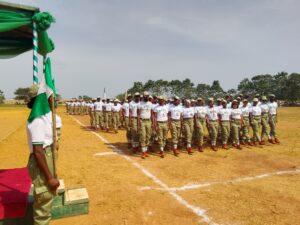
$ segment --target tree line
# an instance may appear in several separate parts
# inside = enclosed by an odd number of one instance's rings
[[[252,97],[256,94],[265,95],[271,94],[271,93],[276,95],[277,99],[285,101],[288,103],[294,104],[300,100],[300,74],[294,73],[289,74],[285,72],[281,72],[274,75],[268,74],[255,75],[251,78],[246,78],[241,81],[235,89],[224,90],[218,80],[214,80],[211,85],[203,83],[195,84],[188,78],[181,81],[179,80],[173,80],[169,81],[161,79],[157,80],[149,80],[145,83],[139,82],[134,82],[132,87],[128,89],[127,93],[131,93],[147,91],[154,95],[163,95],[170,97],[175,95],[181,98],[195,98],[199,96],[204,98],[215,97],[213,98],[223,97],[230,94],[234,96],[240,94],[242,94],[247,97]],[[125,94],[124,92],[116,97],[123,99]]]

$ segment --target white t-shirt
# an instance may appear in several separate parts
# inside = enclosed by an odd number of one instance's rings
[[[228,108],[232,108],[232,102],[228,102],[226,107]]]
[[[230,120],[231,112],[232,109],[228,108],[221,108],[220,110],[219,108],[219,112],[218,114],[220,115],[221,121],[228,121]]]
[[[169,108],[170,115],[171,119],[176,120],[180,120],[181,116],[183,112],[183,110],[182,106],[178,105],[177,106],[173,105],[172,104]]]
[[[153,110],[160,104],[157,103],[152,103],[152,110]]]
[[[252,106],[250,109],[250,113],[254,116],[260,116],[261,114],[261,108],[258,106]]]
[[[205,119],[208,112],[208,110],[206,106],[196,106],[195,108],[194,106],[196,117],[199,118]]]
[[[277,110],[278,106],[277,102],[271,102],[273,103],[270,102],[268,103],[269,107],[269,114],[272,115],[276,115],[277,114]]]
[[[62,122],[61,117],[56,114],[56,128],[61,128],[62,126]]]
[[[242,110],[238,108],[234,109],[231,109],[231,118],[234,119],[241,119],[242,117]]]
[[[121,105],[119,104],[115,105],[112,105],[111,107],[111,111],[116,112],[120,112],[121,108]]]
[[[152,103],[148,101],[149,102],[146,102],[142,101],[138,106],[138,108],[140,112],[140,118],[143,119],[150,119],[151,117]]]
[[[113,103],[109,103],[111,102],[107,103],[103,105],[106,112],[111,112],[112,110]]]
[[[94,105],[94,109],[97,111],[103,111],[103,107],[102,109],[103,105],[103,102],[95,102]]]
[[[137,109],[139,104],[141,103],[137,102],[137,103],[133,101],[129,103],[129,106],[131,117],[137,117]]]
[[[34,119],[31,123],[27,123],[27,135],[30,152],[31,154],[33,151],[33,145],[36,144],[42,144],[44,148],[51,145],[53,142],[52,121],[52,116],[51,111],[44,116]]]
[[[122,107],[122,108],[124,111],[124,113],[125,117],[129,117],[129,103],[125,102]]]
[[[265,103],[262,103],[260,106],[262,114],[263,113],[269,113],[269,105]]]
[[[157,105],[159,106],[155,107],[154,111],[156,114],[156,120],[159,122],[164,122],[168,121],[168,106],[166,105]]]
[[[240,108],[242,112],[242,115],[245,119],[245,117],[249,117],[250,108],[247,106],[246,107],[242,107]]]
[[[207,113],[209,121],[210,120],[218,120],[218,118],[219,108],[215,106],[211,107],[206,108],[208,109],[208,113]]]
[[[183,110],[183,118],[186,119],[193,118],[195,114],[195,112],[194,107],[188,107],[190,108],[184,107]]]

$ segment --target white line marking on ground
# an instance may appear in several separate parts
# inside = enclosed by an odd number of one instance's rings
[[[0,143],[1,142],[5,140],[11,135],[17,131],[18,129],[22,127],[22,125],[18,127],[12,131],[7,134],[4,138],[0,139]]]
[[[110,147],[117,153],[128,161],[134,166],[144,173],[144,174],[154,182],[163,188],[174,198],[181,204],[192,211],[192,212],[203,219],[201,221],[205,222],[211,225],[217,225],[219,224],[213,222],[211,218],[206,214],[206,210],[190,204],[184,199],[175,192],[176,191],[169,190],[170,188],[164,183],[154,175],[142,166],[137,162],[136,162],[128,156],[124,155],[122,151],[114,146],[114,145],[110,144],[109,141],[97,133],[93,131],[91,131],[91,132]],[[71,116],[78,124],[85,127],[85,125],[77,119],[75,117]]]
[[[277,175],[290,174],[300,173],[300,169],[296,169],[292,170],[286,170],[268,173],[252,176],[242,177],[225,181],[220,181],[206,182],[199,184],[190,184],[179,187],[172,187],[167,190],[163,188],[156,188],[148,186],[140,187],[139,190],[141,191],[148,190],[152,190],[171,191],[183,191],[187,190],[198,189],[204,187],[206,187],[219,184],[231,184],[247,181],[255,180],[264,178]]]
[[[119,155],[115,152],[102,152],[94,154],[94,156],[101,156],[114,155]]]

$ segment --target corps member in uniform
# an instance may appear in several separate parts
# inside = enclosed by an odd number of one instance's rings
[[[167,105],[165,104],[166,98],[162,96],[160,96],[159,99],[159,104],[154,110],[154,121],[155,127],[157,131],[158,139],[158,143],[160,150],[160,157],[164,158],[164,151],[166,144],[167,137],[169,125],[168,122],[168,112],[169,110]]]
[[[140,133],[139,134],[139,138],[142,152],[142,156],[146,157],[145,156],[145,154],[148,150],[149,144],[150,146],[150,141],[152,133],[152,125],[151,116],[152,104],[149,100],[149,95],[148,91],[143,93],[143,98],[139,105],[138,106],[138,125]]]
[[[107,103],[103,105],[103,110],[105,113],[104,112],[105,118],[105,129],[108,133],[109,131],[112,126],[112,106],[113,104],[110,99],[107,99],[106,102]]]
[[[246,143],[251,146],[253,146],[252,145],[249,133],[250,124],[250,120],[249,118],[250,114],[250,110],[248,102],[248,100],[246,99],[243,100],[243,104],[240,108],[242,112],[243,121],[242,128],[242,138],[241,136],[242,142],[240,143],[244,144]]]
[[[219,108],[215,106],[214,105],[214,99],[212,98],[210,98],[208,102],[208,106],[207,121],[210,137],[211,143],[211,147],[213,151],[217,151],[217,149],[216,145],[218,133],[219,121],[218,122],[219,118],[218,119]]]
[[[253,104],[250,109],[250,122],[252,127],[253,133],[253,145],[256,145],[257,142],[262,145],[263,144],[261,141],[260,136],[261,118],[261,109],[258,105],[259,101],[258,98],[254,98],[253,100]]]
[[[272,140],[270,135],[269,118],[269,104],[267,102],[267,98],[266,96],[262,96],[261,101],[262,99],[262,103],[260,104],[261,112],[261,123],[262,127],[261,136],[261,141],[264,145],[265,143],[265,136],[267,136],[269,142],[272,143]]]
[[[136,153],[138,151],[139,145],[139,135],[138,118],[137,111],[139,103],[140,103],[140,95],[138,92],[134,94],[134,100],[130,102],[129,107],[130,126],[131,130],[131,140],[133,151],[133,153]],[[148,156],[147,151],[145,155]]]
[[[192,154],[192,146],[191,148],[193,135],[194,127],[194,118],[195,112],[193,107],[191,107],[191,101],[189,100],[185,100],[182,114],[183,120],[182,128],[184,132],[184,136],[186,145],[186,147],[188,154]]]
[[[195,124],[196,136],[196,140],[199,152],[203,152],[203,148],[204,132],[206,125],[206,124],[207,108],[204,104],[204,100],[202,98],[198,98],[197,101],[195,108],[194,106],[195,114]]]
[[[128,148],[131,148],[131,132],[130,128],[129,111],[129,103],[130,105],[132,98],[130,93],[122,106],[122,114],[123,118],[126,131],[126,136],[128,144]]]
[[[233,100],[232,104],[232,108],[230,118],[231,116],[231,120],[232,138],[233,146],[240,150],[242,149],[240,145],[240,132],[243,121],[242,112],[240,108],[238,108],[239,104],[240,103],[236,100]]]
[[[218,113],[220,122],[221,130],[222,148],[224,149],[228,149],[228,145],[227,147],[229,137],[230,135],[230,120],[231,110],[233,109],[227,108],[227,101],[223,99],[222,104],[223,108],[220,108]]]
[[[94,125],[96,125],[96,129],[101,129],[99,128],[103,129],[104,128],[103,117],[103,102],[102,102],[100,97],[98,97],[96,102],[94,102],[94,112],[96,124]]]
[[[59,180],[54,177],[53,162],[53,157],[51,149],[51,146],[53,142],[52,121],[52,116],[51,111],[43,116],[36,118],[32,122],[27,124],[27,129],[28,139],[30,150],[30,155],[28,163],[28,167],[33,186],[33,194],[34,198],[33,209],[33,215],[34,225],[49,225],[51,218],[51,210],[53,201],[56,191],[59,186]],[[36,97],[33,97],[28,104],[28,108],[32,108]],[[51,98],[49,98],[49,104],[51,108]],[[35,96],[37,93],[36,89]]]
[[[273,145],[275,143],[279,144],[280,142],[277,136],[276,130],[277,118],[277,111],[278,105],[276,101],[275,100],[275,96],[274,94],[270,94],[269,99],[270,100],[268,106],[269,104],[269,115],[270,133]]]
[[[117,99],[115,99],[112,106],[111,105],[112,117],[112,126],[114,130],[115,133],[118,133],[118,129],[120,124],[119,123],[120,119],[121,105],[119,100]]]
[[[180,101],[179,97],[175,96],[173,102],[173,106],[172,104],[169,108],[169,116],[171,133],[173,148],[173,152],[175,156],[178,156],[179,152],[178,151],[178,145],[181,137],[182,127],[181,128],[182,120],[182,114],[183,110],[181,104],[180,106]]]

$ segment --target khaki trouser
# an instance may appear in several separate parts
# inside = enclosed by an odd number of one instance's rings
[[[150,145],[150,141],[152,132],[152,124],[150,119],[143,119],[145,120],[141,120],[141,125],[140,129],[139,138],[141,146],[142,147],[148,147]]]
[[[171,133],[172,141],[173,145],[177,145],[178,144],[180,140],[181,126],[181,121],[179,120],[172,120],[171,123]]]
[[[276,129],[277,119],[277,115],[270,115],[269,117],[270,133],[271,137],[275,138],[277,137],[276,134]]]
[[[218,121],[210,121],[210,123],[208,127],[209,128],[209,132],[211,141],[211,143],[214,147],[216,144],[218,133],[218,129],[219,125]]]
[[[111,126],[112,120],[112,113],[113,112],[109,111],[104,113],[105,119],[105,126],[108,130]]]
[[[259,129],[260,131],[261,120],[261,116],[253,116],[251,120],[251,123],[253,131],[253,141],[258,141],[262,140],[260,138]]]
[[[79,106],[75,106],[75,115],[79,115],[80,109],[80,107]]]
[[[244,124],[242,126],[242,140],[245,141],[250,142],[249,128],[250,126],[249,117],[243,117],[243,120]]]
[[[104,123],[103,122],[104,117],[103,119],[103,112],[101,111],[95,111],[95,116],[96,124],[94,125],[101,127],[103,127]]]
[[[232,137],[232,142],[239,145],[240,141],[239,143],[239,140],[241,125],[241,120],[239,119],[234,119],[231,121]]]
[[[192,137],[194,129],[194,122],[193,118],[188,118],[190,119],[184,119],[183,121],[183,125],[185,141],[187,145],[191,145],[192,141]]]
[[[230,121],[221,121],[221,132],[222,142],[223,144],[227,144],[228,142],[228,140],[230,136]]]
[[[119,119],[120,115],[119,117],[119,112],[112,112],[112,125],[114,130],[117,131],[119,126]]]
[[[73,106],[71,106],[70,110],[70,114],[74,115],[75,113],[75,107]]]
[[[261,118],[262,129],[261,136],[261,140],[263,140],[266,135],[268,139],[270,136],[269,118],[269,115],[267,114],[263,114]]]
[[[124,122],[125,123],[126,135],[127,141],[130,142],[131,140],[131,132],[129,117],[125,117]]]
[[[131,136],[132,146],[134,147],[138,147],[139,145],[139,136],[138,123],[137,118],[132,118],[131,121]]]
[[[34,221],[34,225],[49,225],[51,218],[51,211],[52,207],[53,199],[55,195],[48,187],[46,179],[44,175],[40,170],[38,166],[35,158],[32,153],[29,158],[28,165],[29,173],[32,180],[32,183],[34,187],[33,195],[34,195],[33,213]],[[47,164],[49,169],[52,174],[54,173],[53,168],[53,158],[50,145],[44,149],[44,151]]]
[[[196,143],[199,147],[203,145],[204,133],[204,129],[206,125],[205,124],[205,119],[203,118],[197,118],[196,121],[195,131],[196,133]]]
[[[168,130],[168,123],[167,121],[165,122],[157,122],[157,128],[158,140],[158,144],[160,148],[160,150],[163,150],[164,146],[165,148],[167,138]]]
[[[90,117],[90,123],[91,127],[96,127],[96,122],[95,124],[96,118],[95,120],[96,114],[94,111],[90,111],[90,115],[89,113]]]

